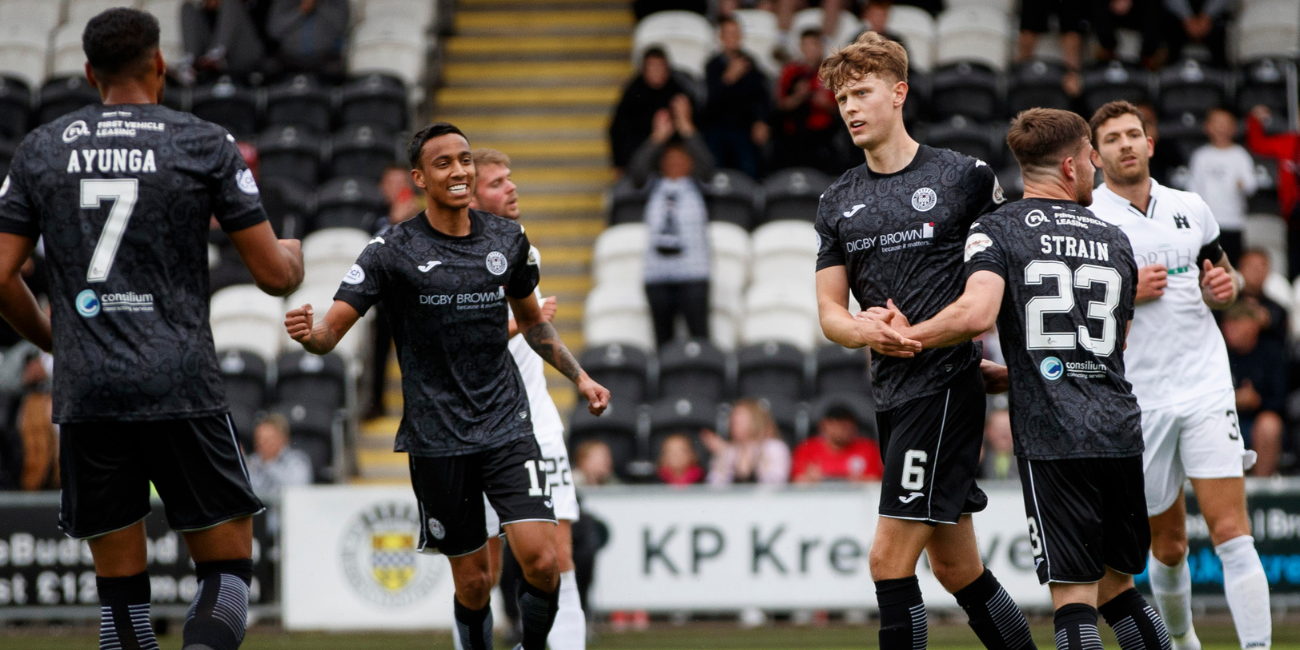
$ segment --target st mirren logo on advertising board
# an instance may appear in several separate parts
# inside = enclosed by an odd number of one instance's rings
[[[340,558],[349,585],[365,600],[384,606],[400,606],[412,604],[427,596],[444,577],[445,565],[434,563],[434,557],[420,554],[417,549],[420,522],[417,509],[414,504],[386,501],[375,504],[358,515],[347,528],[343,537]]]

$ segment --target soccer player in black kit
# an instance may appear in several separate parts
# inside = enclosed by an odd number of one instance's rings
[[[882,650],[923,650],[927,641],[927,619],[915,568],[922,551],[927,551],[933,574],[967,612],[970,626],[990,650],[1022,650],[1035,647],[1025,618],[980,558],[970,514],[985,509],[988,497],[974,484],[985,418],[985,386],[979,349],[970,343],[938,350],[924,350],[889,327],[889,313],[879,319],[858,319],[847,310],[850,289],[862,307],[884,307],[889,297],[916,315],[932,316],[960,295],[961,251],[970,224],[1004,200],[993,171],[981,161],[950,151],[917,144],[905,131],[901,110],[907,94],[907,55],[901,45],[869,31],[825,61],[819,74],[836,96],[841,116],[857,146],[863,149],[867,163],[847,172],[822,195],[815,226],[819,248],[816,279],[821,326],[829,339],[850,348],[871,347],[873,386],[885,469],[877,527],[869,559],[881,615],[879,640]],[[1001,366],[989,364],[989,373],[1000,375]]]
[[[1099,612],[1113,629],[1123,650],[1170,650],[1170,639],[1162,620],[1134,588],[1132,576],[1144,570],[1150,542],[1144,487],[1140,409],[1125,375],[1123,351],[1134,310],[1138,272],[1128,237],[1117,227],[1095,217],[1086,207],[1091,204],[1094,173],[1089,125],[1074,112],[1031,108],[1014,119],[1007,140],[1024,173],[1025,198],[982,217],[971,227],[965,244],[966,284],[962,297],[939,313],[913,326],[895,304],[869,309],[866,318],[889,316],[894,329],[928,349],[961,344],[996,325],[1009,367],[1011,421],[1025,501],[1030,541],[1040,582],[1049,584],[1055,609],[1056,644],[1059,650],[1102,650],[1097,624]]]
[[[575,383],[592,413],[599,415],[607,406],[610,394],[583,371],[543,314],[534,293],[540,268],[520,223],[470,208],[476,172],[467,138],[453,125],[439,122],[416,133],[408,149],[414,183],[425,190],[430,208],[372,240],[345,278],[328,313],[317,322],[309,305],[288,312],[287,332],[311,353],[328,353],[371,305],[383,300],[390,321],[402,373],[404,408],[395,450],[409,453],[412,483],[421,512],[420,550],[441,552],[450,559],[455,587],[454,619],[463,649],[489,650],[493,643],[489,594],[492,586],[483,497],[488,496],[526,578],[519,601],[525,650],[544,650],[557,611],[559,578],[554,512],[546,487],[545,462],[535,436],[527,397],[520,372],[508,349],[507,304],[527,342],[536,353]]]
[[[88,22],[83,34],[87,77],[100,91],[104,103],[83,108],[36,129],[21,144],[0,190],[0,313],[17,331],[54,356],[54,421],[60,423],[61,527],[70,537],[87,540],[93,555],[101,610],[100,648],[119,650],[158,648],[149,620],[150,583],[146,568],[146,538],[142,520],[150,510],[150,481],[161,495],[170,526],[183,534],[201,585],[182,631],[185,650],[235,650],[243,640],[252,564],[252,516],[264,508],[250,488],[237,438],[229,417],[208,320],[207,236],[213,215],[231,238],[261,289],[276,296],[291,293],[302,280],[302,259],[298,241],[277,241],[258,198],[258,188],[232,137],[221,127],[159,105],[166,66],[159,52],[159,25],[148,13],[120,7],[103,12]],[[49,262],[50,320],[44,315],[18,274],[40,237]]]

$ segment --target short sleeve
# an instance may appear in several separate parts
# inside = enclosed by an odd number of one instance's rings
[[[348,303],[363,316],[370,307],[381,300],[385,285],[385,276],[382,262],[384,242],[381,237],[376,237],[364,250],[342,280],[340,287],[333,299]]]
[[[1135,257],[1132,251],[1131,243],[1126,233],[1119,229],[1116,239],[1114,249],[1116,253],[1112,256],[1117,267],[1123,265],[1119,270],[1128,281],[1121,294],[1119,312],[1122,316],[1121,323],[1132,319],[1135,310],[1138,276],[1138,270]]]
[[[509,268],[510,275],[505,288],[506,295],[512,298],[521,299],[533,293],[539,283],[540,271],[540,253],[530,245],[525,234],[521,232],[520,237],[522,241],[518,248],[518,253]]]
[[[814,225],[815,237],[817,249],[816,271],[835,266],[844,266],[846,263],[842,246],[840,245],[838,233],[834,225],[833,216],[828,214],[834,211],[824,193],[819,202],[818,213]]]
[[[30,193],[31,181],[26,173],[28,146],[21,146],[13,158],[9,173],[0,183],[0,232],[19,235],[35,239],[40,236],[40,223],[38,210]]]
[[[229,232],[241,230],[267,221],[268,217],[260,202],[260,191],[251,171],[246,164],[233,136],[223,131],[221,147],[217,169],[213,170],[216,196],[213,203],[215,215],[223,230]]]
[[[1196,198],[1196,208],[1201,213],[1202,235],[1202,246],[1210,244],[1219,239],[1220,235],[1220,228],[1211,210],[1206,202],[1198,196]]]
[[[964,249],[964,257],[967,277],[979,271],[992,271],[1004,279],[1008,277],[1006,256],[1001,244],[997,241],[998,233],[995,229],[989,227],[983,222],[977,222],[971,226]]]
[[[995,173],[990,166],[981,160],[977,159],[973,168],[970,173],[972,189],[968,199],[968,205],[967,218],[972,221],[982,215],[991,212],[1006,203],[1006,198]]]

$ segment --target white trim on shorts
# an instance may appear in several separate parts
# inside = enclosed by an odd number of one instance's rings
[[[927,497],[927,519],[933,520],[932,513],[932,500],[934,489],[934,483],[936,478],[939,459],[943,436],[946,426],[946,416],[949,404],[951,393],[951,387],[945,392],[945,404],[940,426],[938,439],[934,451],[934,457],[931,462],[931,480]]]
[[[1074,583],[1066,581],[1061,581],[1053,580],[1051,573],[1051,568],[1050,555],[1048,550],[1047,539],[1041,515],[1041,511],[1037,497],[1036,487],[1033,475],[1032,460],[1025,459],[1026,466],[1029,474],[1028,478],[1031,496],[1034,506],[1034,517],[1043,551],[1043,560],[1047,567],[1047,574],[1048,582],[1061,582],[1069,584],[1091,584],[1089,583]]]

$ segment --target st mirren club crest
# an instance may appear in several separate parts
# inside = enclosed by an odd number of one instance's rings
[[[345,532],[341,547],[341,563],[348,582],[355,591],[366,600],[380,605],[399,606],[414,603],[430,593],[443,577],[444,570],[431,557],[420,554],[416,549],[420,523],[418,512],[414,505],[389,501],[378,503],[357,516]]]

